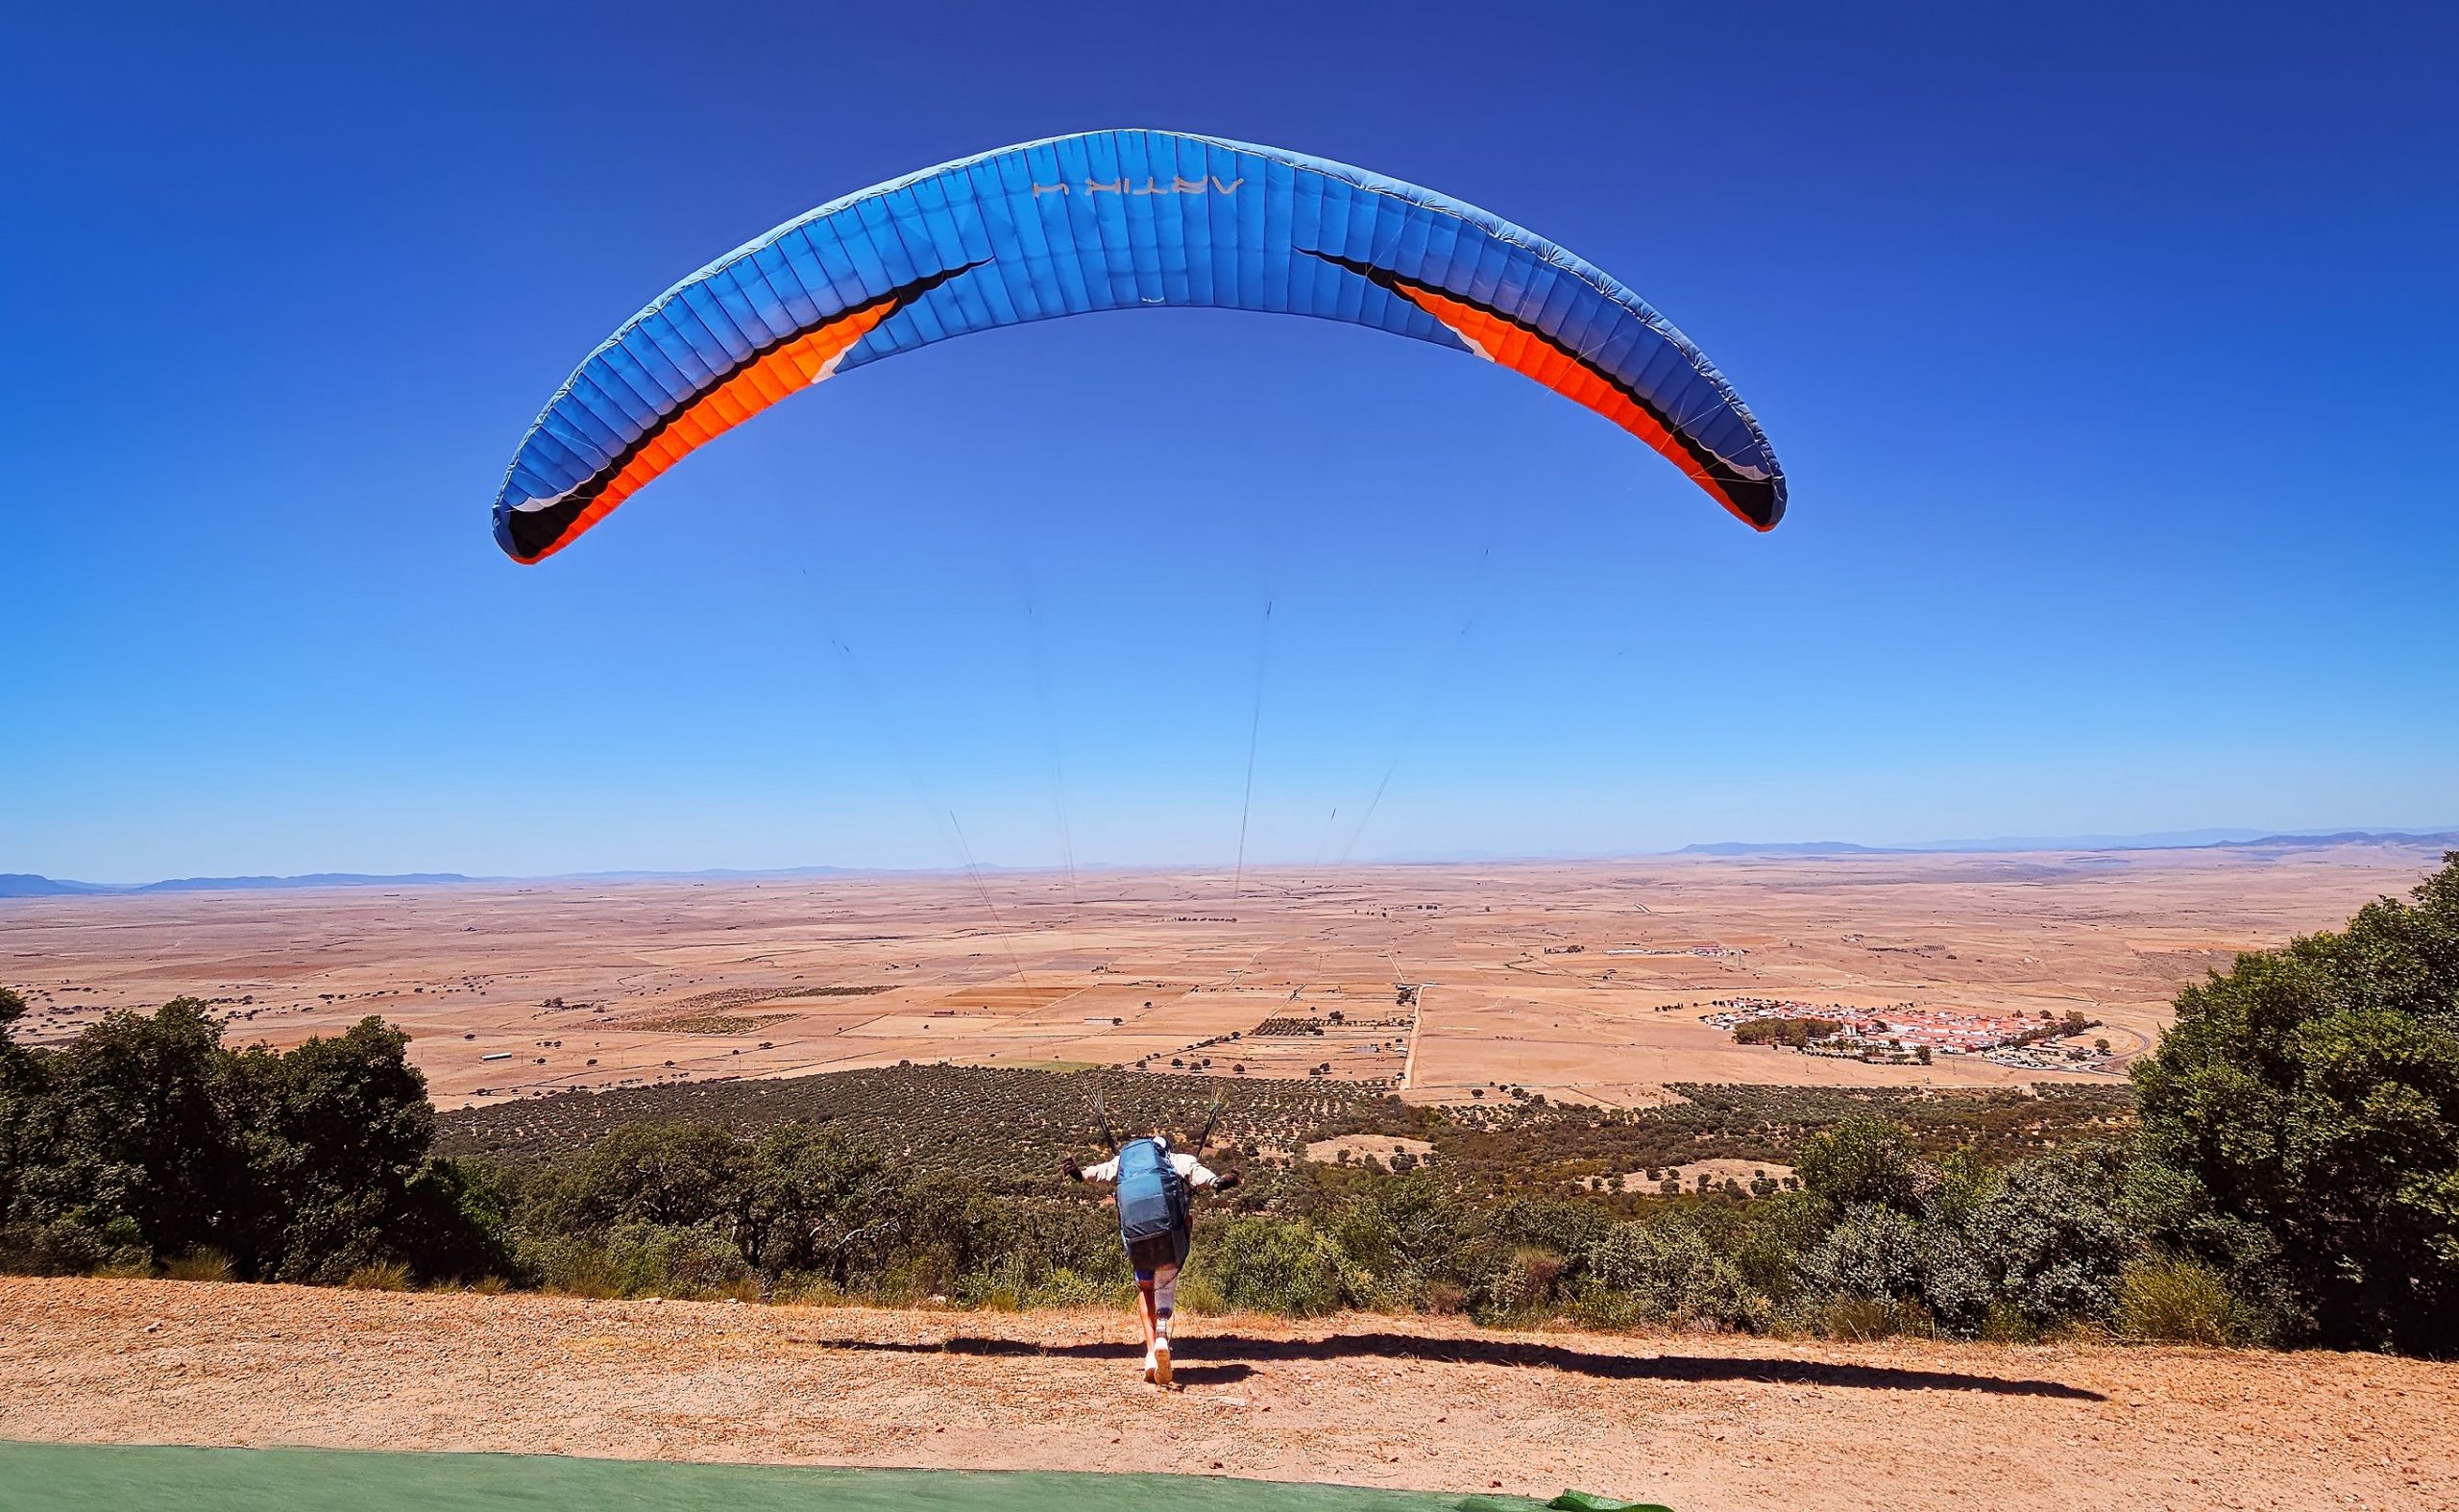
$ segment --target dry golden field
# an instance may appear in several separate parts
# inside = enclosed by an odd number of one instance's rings
[[[1842,1006],[2086,1012],[2122,1060],[2157,1035],[2176,987],[2249,948],[2337,923],[2370,898],[2409,889],[2437,858],[2424,850],[2357,846],[2273,853],[2224,849],[2019,855],[1911,855],[1351,867],[1335,873],[1250,872],[1237,895],[1223,873],[1040,872],[603,883],[564,882],[40,898],[0,902],[1,974],[34,1001],[29,1038],[56,1041],[106,1010],[193,994],[224,1004],[237,1038],[287,1045],[377,1012],[404,1028],[439,1104],[451,1108],[567,1089],[733,1077],[779,1077],[915,1060],[1008,1066],[1117,1064],[1395,1085],[1412,1101],[1461,1102],[1497,1085],[1615,1107],[1659,1102],[1668,1082],[2002,1086],[2052,1075],[1945,1056],[1929,1067],[1877,1065],[1738,1044],[1700,1019],[1714,1000],[1741,994]]]

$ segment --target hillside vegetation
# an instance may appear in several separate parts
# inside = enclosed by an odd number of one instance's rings
[[[1601,1326],[1664,1323],[1862,1337],[1902,1331],[2023,1339],[2082,1327],[2168,1339],[2326,1343],[2449,1354],[2459,1342],[2459,867],[2457,855],[2406,901],[2370,904],[2344,929],[2253,954],[2179,995],[2179,1025],[2136,1069],[2139,1117],[2107,1093],[1937,1095],[1692,1086],[1678,1106],[1627,1114],[1518,1104],[1453,1115],[1325,1085],[909,1066],[781,1083],[737,1083],[530,1100],[437,1122],[399,1033],[375,1020],[283,1054],[224,1045],[220,1022],[193,999],[111,1016],[57,1051],[0,1044],[0,1263],[22,1270],[153,1272],[396,1285],[418,1281],[540,1286],[590,1295],[851,1297],[1003,1306],[1115,1298],[1126,1280],[1109,1214],[1056,1174],[1060,1156],[1089,1152],[1097,1088],[1121,1131],[1195,1129],[1221,1097],[1216,1141],[1254,1179],[1202,1215],[1189,1303],[1307,1315],[1347,1307],[1467,1313],[1497,1324],[1569,1315]],[[1381,1165],[1309,1165],[1291,1157],[1305,1142],[1347,1133],[1424,1138],[1434,1153]],[[1681,1185],[1672,1168],[1715,1156],[1790,1164],[1798,1180]]]
[[[526,1166],[572,1155],[628,1124],[700,1123],[753,1137],[788,1122],[816,1125],[910,1165],[963,1176],[995,1192],[1056,1191],[1052,1174],[1062,1155],[1083,1154],[1098,1141],[1096,1098],[1123,1138],[1158,1128],[1189,1137],[1211,1122],[1213,1149],[1282,1164],[1303,1145],[1346,1134],[1429,1140],[1453,1185],[1480,1189],[1582,1185],[1586,1177],[1654,1173],[1710,1158],[1785,1162],[1797,1142],[1856,1113],[1879,1113],[1903,1126],[1917,1148],[1936,1155],[1969,1147],[1996,1163],[2077,1140],[2114,1137],[2133,1122],[2133,1097],[2128,1089],[2083,1085],[1936,1093],[1919,1090],[1677,1085],[1678,1104],[1632,1111],[1549,1106],[1540,1099],[1487,1108],[1425,1109],[1351,1084],[912,1063],[791,1079],[694,1083],[528,1099],[439,1115],[437,1152]]]

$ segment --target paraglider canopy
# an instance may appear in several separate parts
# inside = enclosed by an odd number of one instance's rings
[[[783,398],[839,373],[954,335],[1089,311],[1161,306],[1212,306],[1312,316],[1369,327],[1468,352],[1533,378],[1643,439],[1738,518],[1764,531],[1783,518],[1786,479],[1758,423],[1707,358],[1663,317],[1607,274],[1530,232],[1424,187],[1279,149],[1163,131],[1112,131],[1052,137],[943,164],[823,205],[690,276],[637,314],[583,361],[540,415],[515,455],[493,509],[497,541],[516,560],[531,564],[558,551],[694,449]]]

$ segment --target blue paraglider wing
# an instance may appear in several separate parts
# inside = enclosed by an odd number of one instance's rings
[[[1112,131],[1049,138],[952,162],[835,201],[777,229],[686,279],[626,323],[577,368],[523,438],[494,507],[498,543],[519,562],[536,562],[562,549],[692,450],[796,390],[866,363],[969,331],[1091,311],[1156,306],[1214,306],[1337,319],[1471,352],[1534,378],[1637,434],[1739,518],[1765,531],[1783,517],[1786,480],[1759,425],[1705,356],[1649,306],[1598,269],[1526,231],[1419,186],[1277,149],[1165,131]]]

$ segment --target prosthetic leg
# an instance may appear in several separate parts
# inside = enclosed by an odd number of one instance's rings
[[[1175,1287],[1181,1268],[1175,1263],[1165,1263],[1151,1271],[1136,1271],[1140,1315],[1145,1336],[1144,1379],[1164,1388],[1172,1383],[1172,1368],[1170,1331],[1173,1318]]]

